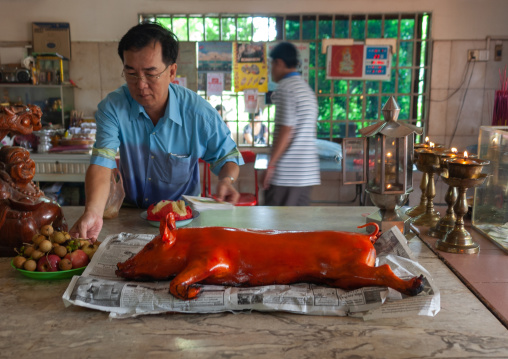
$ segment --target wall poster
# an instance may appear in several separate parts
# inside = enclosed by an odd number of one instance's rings
[[[198,42],[198,72],[223,72],[232,73],[232,42]]]
[[[208,72],[207,75],[207,96],[221,96],[224,89],[224,74],[220,73]]]
[[[258,92],[266,93],[268,90],[268,79],[267,64],[266,43],[261,42],[257,43],[241,43],[235,42],[233,45],[233,53],[234,77],[235,91],[238,92],[248,89],[257,89]]]
[[[363,59],[364,45],[333,45],[328,48],[327,63],[327,78],[357,78],[362,77],[363,63]]]

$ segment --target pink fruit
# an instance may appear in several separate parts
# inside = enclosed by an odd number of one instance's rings
[[[61,259],[59,256],[53,254],[49,254],[49,255],[41,257],[38,261],[37,266],[37,270],[41,272],[53,272],[58,270],[58,266]]]
[[[64,258],[67,258],[71,260],[73,269],[80,268],[86,266],[89,262],[89,258],[87,254],[82,250],[78,249],[66,255]]]

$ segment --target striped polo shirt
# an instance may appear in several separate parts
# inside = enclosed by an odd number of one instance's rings
[[[316,125],[318,113],[317,99],[313,91],[298,73],[291,73],[278,82],[277,90],[272,94],[272,101],[276,105],[274,142],[276,141],[280,125],[292,127],[292,139],[286,151],[277,163],[274,175],[271,181],[271,185],[295,187],[311,186],[320,184],[320,170],[318,154],[316,144]]]

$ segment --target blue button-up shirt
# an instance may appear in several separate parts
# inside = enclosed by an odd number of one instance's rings
[[[120,167],[127,201],[145,209],[151,204],[166,199],[175,200],[180,199],[182,195],[200,195],[199,158],[211,164],[212,173],[218,174],[223,165],[228,161],[243,165],[243,159],[230,135],[230,131],[215,109],[206,101],[194,92],[177,85],[169,84],[169,102],[164,114],[155,127],[141,105],[132,98],[125,84],[110,94],[99,104],[96,116],[97,129],[96,142],[92,152],[91,163],[110,168],[116,168],[115,156],[118,148],[120,152]]]

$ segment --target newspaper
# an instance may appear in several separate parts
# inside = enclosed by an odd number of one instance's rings
[[[121,233],[108,236],[101,245],[88,266],[81,276],[74,276],[63,296],[63,300],[66,306],[75,305],[109,312],[111,318],[121,318],[170,312],[195,313],[204,313],[250,311],[281,311],[316,315],[353,316],[368,319],[419,315],[434,316],[440,311],[440,294],[430,275],[415,259],[404,236],[396,226],[379,237],[375,245],[377,253],[376,265],[389,264],[395,274],[404,279],[423,274],[425,278],[423,291],[417,296],[408,297],[390,288],[382,287],[366,287],[351,291],[304,283],[289,285],[274,285],[259,287],[233,287],[204,285],[197,299],[184,301],[173,297],[168,291],[170,281],[150,282],[129,281],[115,276],[116,264],[130,258],[143,248],[154,237],[153,235]]]

